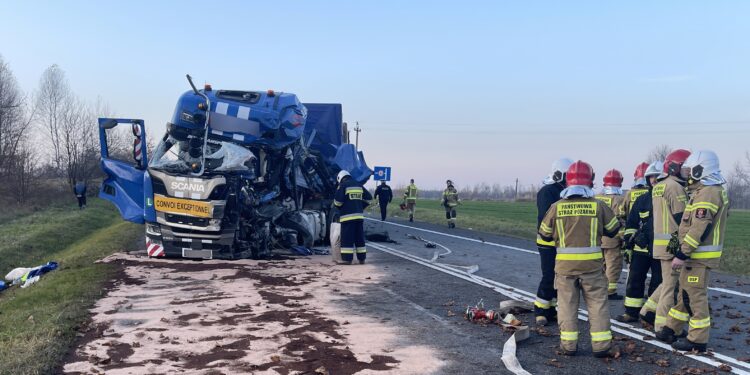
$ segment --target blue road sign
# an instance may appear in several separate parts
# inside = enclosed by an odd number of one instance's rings
[[[390,181],[391,177],[391,167],[374,166],[373,180],[378,181]]]

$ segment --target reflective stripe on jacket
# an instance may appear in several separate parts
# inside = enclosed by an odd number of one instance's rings
[[[620,222],[611,209],[600,201],[592,198],[573,197],[556,202],[552,205],[540,224],[539,235],[544,241],[553,241],[557,249],[555,272],[564,275],[577,275],[602,270],[602,260],[601,243],[603,235],[615,236],[620,228]]]
[[[608,194],[610,195],[597,195],[595,198],[607,204],[615,214],[621,224],[625,222],[626,216],[625,205],[626,197],[622,195]],[[602,248],[607,249],[612,249],[619,248],[622,244],[622,233],[614,238],[604,237],[602,239]]]
[[[545,185],[538,191],[536,198],[537,210],[537,229],[538,229],[543,219],[551,206],[556,202],[560,200],[560,195],[564,187],[559,183],[555,183],[551,184]],[[541,238],[541,236],[537,236],[537,246],[541,248],[554,248],[555,245],[554,241],[547,241]]]
[[[404,195],[404,197],[407,201],[412,203],[416,201],[417,197],[417,190],[418,190],[415,184],[411,184],[406,187],[406,189]]]
[[[455,187],[449,187],[449,188],[444,189],[442,198],[445,203],[450,207],[454,207],[458,205],[459,198],[458,197],[458,193]]]
[[[723,251],[724,236],[729,207],[729,201],[726,190],[720,185],[706,186],[698,182],[693,190],[692,185],[690,189],[694,191],[687,206],[680,224],[678,237],[681,243],[680,252],[690,258],[688,264],[698,264],[712,268],[717,268]]]
[[[687,201],[687,195],[685,189],[676,177],[670,176],[656,183],[652,190],[652,211],[654,231],[653,256],[656,259],[672,259],[673,255],[669,253],[666,249],[672,234],[678,231],[679,224],[675,219],[675,215],[683,214]]]
[[[334,205],[339,210],[339,222],[344,222],[354,220],[364,220],[363,210],[369,205],[372,198],[368,190],[359,185],[356,181],[351,178],[345,178],[341,183],[335,194]]]

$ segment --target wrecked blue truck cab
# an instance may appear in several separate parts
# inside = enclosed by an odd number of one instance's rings
[[[179,98],[174,114],[152,155],[148,155],[144,121],[136,119],[100,118],[99,122],[102,157],[101,166],[106,176],[98,196],[114,203],[125,220],[145,224],[147,255],[208,259],[234,259],[267,257],[274,248],[311,247],[326,240],[330,221],[330,208],[335,190],[335,175],[343,168],[362,184],[368,180],[372,172],[365,162],[363,154],[349,144],[340,104],[302,104],[294,94],[255,91],[213,90],[208,86],[202,90],[188,91]],[[133,137],[132,153],[124,157],[110,152],[110,144],[114,139],[114,129],[124,125]]]

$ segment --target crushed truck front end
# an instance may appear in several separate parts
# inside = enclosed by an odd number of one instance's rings
[[[208,86],[203,90],[187,91],[179,98],[174,114],[153,153],[147,156],[145,127],[142,119],[99,119],[103,170],[108,176],[103,183],[100,197],[111,201],[117,206],[125,220],[145,224],[148,255],[154,257],[164,256],[205,259],[230,259],[267,257],[275,247],[306,251],[326,240],[330,221],[329,211],[335,190],[335,175],[344,168],[357,180],[364,183],[372,173],[364,160],[363,154],[347,142],[340,104],[302,104],[294,94],[269,91],[213,90]],[[134,138],[132,160],[117,160],[108,135],[118,125],[131,126]]]

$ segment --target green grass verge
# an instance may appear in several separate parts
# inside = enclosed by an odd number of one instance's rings
[[[511,202],[489,201],[464,201],[457,208],[457,227],[468,228],[479,231],[529,239],[536,237],[536,202]],[[445,211],[439,200],[419,200],[416,206],[415,216],[416,220],[437,224],[446,225]],[[388,206],[389,216],[408,217],[408,213],[399,209],[397,200]],[[375,216],[379,215],[379,208],[374,208]]]
[[[26,289],[15,287],[0,293],[0,373],[29,374],[46,374],[53,373],[75,338],[76,330],[87,318],[88,310],[103,294],[102,285],[115,274],[114,266],[93,262],[119,250],[133,249],[137,241],[142,235],[142,226],[123,222],[118,213],[109,203],[92,198],[89,208],[79,212],[76,207],[56,207],[6,222],[0,230],[0,235],[11,243],[0,246],[0,262],[3,275],[15,266],[35,266],[50,260],[59,262],[60,266],[57,270],[43,276],[39,282]]]
[[[532,240],[536,237],[536,202],[465,201],[457,208],[458,214],[457,226],[484,232],[504,235]],[[729,273],[741,275],[750,275],[750,228],[750,210],[732,210],[729,217],[726,232],[725,248],[721,263],[720,270]],[[435,200],[420,200],[417,204],[415,215],[417,220],[446,226],[445,212],[439,201]],[[399,217],[407,217],[406,211],[399,210],[397,200],[389,206],[389,215],[395,215]],[[373,212],[375,216],[379,215],[379,208],[374,208]]]

